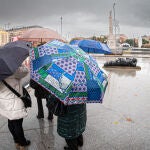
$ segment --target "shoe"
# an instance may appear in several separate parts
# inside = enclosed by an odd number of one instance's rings
[[[82,147],[83,145],[83,141],[78,141],[78,146]]]
[[[26,140],[26,142],[22,144],[19,144],[23,147],[24,146],[28,146],[32,143],[31,142],[30,140]]]
[[[69,147],[65,146],[64,149],[65,150],[71,150]]]
[[[39,114],[41,115],[39,115],[38,113],[37,118],[40,119],[44,118],[44,115]]]
[[[24,146],[28,146],[32,143],[31,142],[30,140],[26,140],[26,144],[25,142]]]
[[[66,147],[65,145],[64,150],[78,150],[78,148],[75,149],[74,147],[73,149],[67,146]]]
[[[52,121],[53,119],[53,115],[48,115],[48,120]]]
[[[20,144],[19,143],[15,143],[15,146],[17,150],[21,149],[20,148]]]
[[[24,146],[20,146],[19,150],[25,150],[25,147]]]
[[[48,108],[48,120],[51,120],[52,122],[53,118],[53,114]]]
[[[82,147],[83,145],[83,136],[81,134],[77,139],[78,146]]]
[[[20,143],[15,143],[16,149],[19,150],[25,150],[25,146],[29,146],[31,143],[31,141],[30,140],[26,140],[26,142],[22,145],[18,144]]]

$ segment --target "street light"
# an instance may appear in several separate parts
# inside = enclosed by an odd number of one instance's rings
[[[61,19],[61,37],[62,35],[62,18],[63,20],[62,15],[60,19]]]
[[[115,11],[115,7],[116,3],[113,3],[113,7],[114,19],[114,25],[115,37],[115,50],[116,48],[116,24]]]

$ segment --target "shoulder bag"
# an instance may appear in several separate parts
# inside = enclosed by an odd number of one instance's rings
[[[31,107],[32,105],[31,97],[30,96],[27,90],[23,87],[22,86],[23,90],[23,95],[22,97],[20,93],[19,93],[9,85],[6,81],[2,80],[2,81],[6,87],[10,90],[23,101],[25,108]]]

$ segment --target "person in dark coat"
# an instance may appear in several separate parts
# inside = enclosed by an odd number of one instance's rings
[[[30,82],[30,86],[34,89],[35,89],[35,90],[34,94],[37,100],[38,109],[38,113],[37,118],[39,119],[44,118],[44,113],[43,108],[42,99],[46,99],[46,101],[48,101],[48,97],[47,97],[49,94],[49,92],[47,91],[41,86],[33,80],[31,78]],[[51,120],[53,119],[53,114],[48,107],[48,119]]]
[[[83,135],[82,135],[85,130],[86,126],[87,115],[86,110],[86,104],[78,104],[74,105],[71,105],[63,107],[64,111],[65,112],[61,115],[57,115],[57,131],[60,136],[64,138],[67,144],[68,145],[63,148],[66,150],[78,150],[78,146],[83,146]],[[59,99],[55,97],[51,94],[50,93],[47,105],[47,107],[51,108],[56,106],[58,104],[54,105],[54,101],[59,101]],[[53,111],[55,111],[55,109],[50,109]],[[53,112],[54,114],[56,113],[54,112]]]

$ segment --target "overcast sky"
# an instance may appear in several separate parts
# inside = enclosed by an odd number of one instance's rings
[[[150,0],[0,0],[0,26],[2,27],[6,26],[6,24],[10,23],[9,27],[21,26],[38,25],[56,30],[60,33],[61,31],[61,16],[63,17],[62,22],[62,29],[63,35],[66,39],[76,36],[84,36],[86,37],[96,35],[96,36],[103,35],[107,35],[109,30],[108,29],[108,23],[109,11],[113,10],[113,3],[116,2],[115,9],[115,13],[116,19],[119,23],[120,33],[125,34],[130,37],[135,37],[140,36],[145,34],[150,35]],[[111,14],[114,15],[114,13]]]

